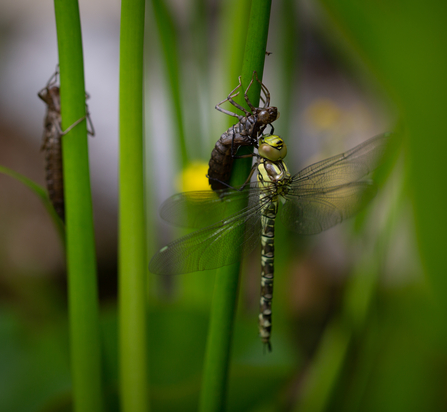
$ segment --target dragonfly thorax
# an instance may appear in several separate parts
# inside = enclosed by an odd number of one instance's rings
[[[261,184],[270,186],[272,183],[276,185],[284,185],[288,183],[290,179],[290,174],[285,163],[282,161],[278,161],[274,162],[262,157],[258,165],[258,180]]]

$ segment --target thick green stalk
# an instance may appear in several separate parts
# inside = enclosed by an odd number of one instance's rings
[[[62,138],[63,150],[64,184],[65,199],[68,289],[73,393],[74,411],[90,412],[102,411],[100,360],[100,344],[98,322],[98,305],[95,250],[91,194],[89,174],[88,152],[86,122],[82,122]],[[82,43],[79,10],[77,0],[54,0],[58,42],[61,88],[60,86],[62,126],[64,130],[79,119],[85,116],[85,94]]]
[[[188,159],[185,130],[183,123],[183,117],[181,105],[181,94],[179,68],[181,66],[178,54],[177,36],[171,14],[165,1],[157,0],[152,0],[152,5],[154,16],[158,31],[160,41],[162,48],[165,68],[166,68],[168,84],[173,108],[173,113],[174,125],[176,129],[175,139],[179,150],[181,165],[182,170],[186,166]]]
[[[271,4],[271,0],[254,0],[252,4],[248,29],[246,45],[243,61],[242,72],[242,89],[245,90],[253,76],[253,71],[257,72],[258,78],[262,81],[268,32]],[[236,187],[242,185],[245,181],[251,168],[252,162],[251,158],[245,159],[237,159],[234,164],[231,180],[231,186]],[[260,92],[260,84],[256,81],[254,81],[248,93],[248,96],[251,102],[259,102]],[[248,107],[244,99],[242,91],[235,100],[248,109]],[[254,147],[250,147],[246,152],[252,152]],[[239,150],[238,154],[244,154],[243,150]]]
[[[124,412],[145,412],[149,410],[148,393],[146,317],[147,279],[146,235],[144,189],[143,99],[143,53],[145,4],[144,0],[123,0],[121,12],[120,63],[120,166],[119,189],[120,193],[119,204],[119,314],[121,407]]]
[[[219,49],[220,51],[219,64],[225,68],[224,75],[225,90],[227,93],[237,85],[237,80],[241,73],[241,69],[244,57],[248,27],[247,22],[249,18],[251,4],[251,0],[228,0],[221,3],[221,11],[222,17],[220,27],[220,33]],[[234,124],[234,118],[228,118],[228,128]],[[231,30],[227,29],[231,26]]]
[[[200,412],[221,411],[225,409],[232,337],[238,290],[239,271],[240,263],[217,270],[215,287],[212,305],[210,327],[207,344],[200,402]],[[247,86],[252,77],[254,69],[261,80],[262,78],[268,31],[271,4],[271,0],[253,0],[251,10],[242,71],[243,87]],[[238,162],[231,181],[232,185],[242,184],[248,176],[251,165],[251,158]],[[249,95],[251,102],[259,102],[260,86],[254,83]]]

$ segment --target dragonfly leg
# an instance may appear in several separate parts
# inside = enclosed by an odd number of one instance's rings
[[[238,190],[239,191],[243,190],[243,189],[250,181],[253,174],[255,170],[257,170],[258,165],[257,161],[252,167],[252,168],[249,175],[244,183]],[[253,156],[258,156],[254,154],[253,154]]]
[[[215,108],[216,109],[221,112],[231,116],[236,117],[240,120],[244,117],[234,113],[224,109],[220,107],[222,104],[239,95],[239,92],[235,93],[237,92],[235,91],[241,87],[241,83],[239,83],[229,94],[226,99],[223,100],[216,105]]]
[[[55,72],[53,74],[50,78],[47,83],[46,88],[49,88],[57,84],[58,80],[59,70],[59,65],[57,65],[56,68]]]
[[[228,102],[243,112],[244,112],[245,116],[247,117],[251,115],[251,113],[249,112],[243,107],[234,101],[233,98],[234,98],[239,95],[239,92],[235,93],[237,89],[241,88],[242,86],[241,80],[241,76],[239,76],[239,83],[237,87],[231,91],[227,98],[218,103],[215,107],[218,111],[222,111],[221,112],[231,116],[236,117],[240,120],[241,120],[245,117],[240,115],[239,115],[224,109],[220,107],[223,103]]]
[[[87,103],[86,106],[86,111],[87,129],[87,133],[93,137],[95,136],[95,132],[92,120],[91,119]],[[90,96],[86,91],[85,95],[85,99],[87,100],[91,97]]]
[[[254,77],[255,75],[256,79],[261,86],[262,91],[263,91],[266,98],[265,100],[264,100],[261,95],[261,99],[264,103],[264,108],[269,107],[270,105],[270,94],[268,89],[267,88],[259,79],[256,72],[254,72]]]
[[[267,88],[259,79],[256,70],[255,72],[254,70],[252,79],[247,89],[244,94],[244,97],[247,103],[254,113],[257,109],[253,106],[248,97],[248,91],[253,83],[254,79],[261,85],[261,89],[265,96],[265,100],[262,95],[261,93],[260,98],[261,100],[264,104],[264,108],[266,108],[270,106],[270,94],[268,89]]]
[[[258,136],[260,137],[262,136],[264,131],[267,126],[268,125],[264,125],[260,127],[258,131]],[[254,145],[257,149],[259,146],[257,140],[255,145],[254,143]],[[268,124],[272,127],[272,131],[273,130],[273,126],[270,124]],[[272,134],[271,132],[270,134]]]
[[[252,168],[248,177],[241,187],[240,186],[237,190],[240,191],[250,182],[252,176],[258,165],[257,162]],[[227,183],[220,180],[216,178],[210,177],[208,173],[206,176],[209,180],[212,180],[220,183],[230,189],[231,189],[235,190],[237,189]],[[258,156],[254,154],[250,155],[242,156],[245,157]]]
[[[231,103],[233,100],[230,101],[230,99],[232,98],[228,97],[227,98],[220,102],[215,106],[215,109],[225,114],[238,118],[239,122],[240,121],[245,117],[232,112],[231,112],[228,110],[224,109],[221,107],[220,106],[224,103],[228,101]],[[236,97],[239,93],[239,92],[234,95],[230,97]]]
[[[86,104],[86,113],[87,129],[87,133],[93,137],[95,136],[95,132],[92,120],[91,119],[90,114],[88,110],[88,106]]]
[[[261,89],[265,96],[265,100],[263,97],[261,93],[260,98],[261,100],[264,104],[264,108],[266,108],[270,106],[270,94],[267,88],[259,79],[256,71],[253,71],[253,76],[251,81],[245,92],[244,97],[247,103],[253,112],[257,111],[256,110],[256,109],[252,104],[248,97],[248,91],[253,83],[254,79],[261,85]]]
[[[251,115],[251,113],[247,111],[244,107],[235,102],[233,99],[237,95],[231,96],[231,93],[227,98],[229,102],[234,106],[245,113],[246,117],[247,117]],[[236,87],[238,88],[242,87],[242,83],[241,76],[239,76],[239,85]],[[254,107],[249,102],[249,106],[253,111],[254,109]],[[247,89],[247,90],[250,88],[251,82]],[[245,97],[246,93],[246,91],[244,94]]]
[[[206,177],[207,178],[210,180],[215,181],[221,184],[230,189],[235,189],[234,187],[225,182],[220,180],[221,179],[214,178],[209,176],[209,174],[207,174]]]
[[[248,96],[248,92],[251,87],[255,77],[255,75],[257,79],[257,76],[256,71],[253,71],[253,75],[251,80],[247,88],[244,93],[244,98],[248,105],[252,111],[252,112],[256,112],[256,109],[251,102]]]
[[[86,115],[82,117],[76,121],[71,125],[64,131],[63,132],[59,124],[57,122],[56,127],[58,128],[58,132],[62,135],[64,135],[66,134],[83,121],[87,119],[88,124],[93,127],[90,117],[88,111]],[[87,132],[93,136],[94,136],[94,130],[92,131],[87,130],[89,131]]]
[[[237,156],[233,156],[234,159],[239,159],[248,158],[256,156],[256,155],[252,153],[250,154],[243,155]]]
[[[234,113],[220,107],[219,105],[229,100],[225,100],[221,102],[219,104],[215,106],[215,110],[216,109],[221,112],[228,115],[238,118],[240,122],[244,117],[235,113]]]
[[[64,131],[63,132],[59,123],[56,124],[58,131],[61,135],[65,135],[84,120],[86,120],[87,124],[87,133],[93,137],[94,135],[95,137],[95,132],[93,124],[88,110],[88,106],[86,104],[86,115],[77,120]]]

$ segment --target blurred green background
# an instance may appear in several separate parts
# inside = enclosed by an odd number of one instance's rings
[[[447,298],[447,197],[445,188],[447,141],[447,4],[440,1],[305,1],[275,0],[272,7],[264,80],[281,115],[274,128],[289,144],[288,166],[292,174],[314,161],[342,152],[378,133],[398,129],[402,135],[401,151],[377,176],[381,191],[371,205],[359,216],[317,237],[297,237],[279,225],[271,354],[265,354],[256,332],[259,291],[259,253],[247,258],[243,264],[229,384],[228,411],[438,411],[447,409]],[[224,1],[152,1],[147,3],[146,64],[147,187],[149,256],[180,233],[158,220],[158,205],[172,193],[202,185],[211,148],[228,125],[228,118],[213,109],[237,84],[237,65],[245,44],[235,44],[234,39],[243,36],[250,2]],[[70,411],[71,401],[64,252],[56,230],[39,199],[18,181],[0,174],[0,410],[5,411]],[[89,105],[97,135],[90,143],[100,291],[104,386],[107,410],[119,411],[117,389],[116,248],[119,4],[98,0],[80,3]],[[0,6],[0,163],[44,184],[44,160],[40,148],[44,108],[36,95],[53,72],[57,59],[53,5],[50,1],[29,4],[21,0]],[[149,351],[150,394],[153,411],[196,411],[213,287],[213,273],[206,272],[163,279],[148,273]],[[176,185],[188,170],[187,185]]]

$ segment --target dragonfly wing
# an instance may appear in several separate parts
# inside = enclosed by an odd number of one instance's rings
[[[151,260],[149,264],[149,270],[153,273],[164,275],[180,274],[222,267],[239,261],[242,256],[250,252],[259,243],[261,226],[260,222],[261,214],[261,204],[258,202],[231,216],[227,219],[183,237],[169,244],[160,250]]]
[[[282,220],[289,229],[298,233],[307,235],[319,233],[332,227],[333,226],[354,215],[374,197],[377,191],[376,185],[372,182],[362,181],[364,182],[353,182],[326,190],[316,190],[303,195],[289,194],[285,196],[287,200],[281,209],[280,215]]]
[[[346,152],[321,161],[311,165],[302,170],[293,177],[292,191],[299,195],[302,191],[335,187],[358,180],[366,175],[376,169],[390,141],[391,133],[386,133],[369,139],[363,143]]]
[[[205,191],[200,191],[186,192],[173,195],[163,203],[160,210],[160,214],[163,219],[168,222],[181,227],[204,228],[227,218],[240,211],[248,204],[253,204],[253,199],[259,199],[259,190],[258,184],[254,183],[241,190],[231,189],[216,191],[209,190]]]

